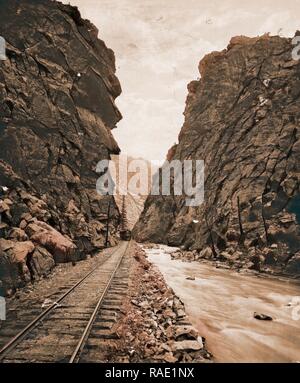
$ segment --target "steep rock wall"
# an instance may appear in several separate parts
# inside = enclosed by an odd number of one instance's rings
[[[256,38],[234,37],[225,51],[212,53],[204,57],[199,66],[201,80],[189,83],[185,114],[185,121],[179,136],[179,144],[169,151],[168,159],[201,159],[205,161],[205,200],[201,206],[194,208],[185,206],[184,197],[164,196],[148,196],[144,210],[134,231],[137,240],[160,242],[195,250],[202,256],[208,255],[218,259],[231,258],[237,261],[252,259],[254,268],[266,265],[300,274],[300,213],[299,209],[300,199],[299,177],[300,173],[300,132],[299,128],[300,114],[300,62],[292,59],[292,39],[264,36]]]
[[[30,269],[30,260],[34,251],[29,245],[30,251],[23,256],[19,266],[13,251],[6,248],[5,240],[24,241],[37,233],[27,227],[36,221],[48,223],[48,239],[53,237],[52,228],[56,230],[55,239],[63,246],[64,240],[59,234],[72,242],[64,255],[51,254],[57,262],[79,259],[104,246],[105,226],[110,197],[99,196],[96,191],[96,181],[99,176],[96,172],[96,164],[100,161],[120,152],[111,132],[121,117],[114,100],[122,91],[115,73],[115,55],[98,37],[98,29],[88,21],[82,19],[77,8],[48,0],[0,1],[0,35],[5,38],[7,60],[0,62],[0,145],[1,229],[2,245],[0,251],[2,284],[15,288],[21,284],[18,279],[10,275],[7,265],[16,263],[22,279]],[[115,234],[120,212],[112,199],[111,214],[111,244],[115,243]],[[16,235],[16,229],[21,229],[23,233]]]

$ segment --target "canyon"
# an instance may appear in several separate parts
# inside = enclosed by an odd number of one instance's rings
[[[300,141],[299,130],[300,108],[300,61],[294,59],[292,39],[267,34],[257,37],[235,36],[224,51],[208,53],[199,63],[200,79],[189,82],[184,114],[185,120],[176,144],[166,154],[166,161],[156,173],[155,178],[173,161],[204,161],[204,202],[196,206],[187,206],[187,194],[175,195],[175,176],[171,175],[171,195],[151,195],[151,162],[143,161],[147,172],[147,196],[130,191],[124,196],[121,189],[114,195],[102,195],[96,187],[99,176],[111,177],[109,166],[99,171],[99,161],[108,160],[117,165],[122,152],[112,133],[123,116],[115,104],[123,89],[116,75],[115,53],[98,37],[99,31],[90,21],[83,19],[77,7],[50,0],[12,0],[0,4],[0,36],[5,37],[7,59],[0,61],[0,295],[7,298],[7,321],[0,322],[0,360],[28,362],[44,361],[61,362],[80,360],[91,362],[191,362],[208,363],[212,361],[299,361],[299,336],[293,336],[297,324],[290,316],[289,300],[298,296],[300,270]],[[5,347],[21,328],[25,328],[38,317],[37,326],[12,349]],[[135,180],[135,171],[128,169],[128,181]],[[133,238],[121,238],[125,227]],[[113,183],[117,185],[121,177],[118,173]],[[128,156],[126,166],[135,158]]]

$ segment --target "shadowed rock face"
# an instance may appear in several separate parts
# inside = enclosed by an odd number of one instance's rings
[[[0,62],[0,185],[9,187],[4,197],[8,200],[10,210],[2,211],[2,237],[8,237],[11,229],[19,226],[24,219],[23,214],[30,213],[32,217],[48,223],[62,234],[70,237],[82,252],[92,251],[103,246],[104,240],[104,226],[107,214],[108,199],[96,194],[96,181],[99,176],[95,171],[98,161],[110,158],[111,153],[118,154],[119,148],[112,135],[111,131],[122,117],[115,105],[114,100],[121,92],[120,84],[115,75],[115,61],[114,54],[97,36],[99,31],[88,21],[82,19],[77,8],[48,0],[11,1],[0,1],[0,34],[7,42],[6,51],[8,60]],[[112,235],[120,215],[114,201],[111,209],[112,217]],[[31,197],[41,200],[39,212],[32,211],[29,201]]]
[[[185,121],[179,136],[179,144],[168,153],[169,159],[203,159],[205,163],[205,202],[198,208],[186,207],[182,197],[148,197],[145,208],[135,229],[135,235],[138,240],[160,242],[200,251],[211,245],[211,231],[216,252],[215,256],[222,258],[222,252],[229,249],[231,254],[240,251],[239,258],[249,260],[250,254],[259,258],[259,262],[252,262],[258,267],[267,260],[282,269],[289,262],[288,272],[299,271],[292,263],[298,258],[300,244],[299,207],[300,142],[299,133],[300,105],[300,62],[292,59],[292,39],[265,36],[257,38],[234,37],[225,51],[208,54],[199,64],[201,80],[189,83],[185,114]],[[193,219],[200,223],[192,223]]]

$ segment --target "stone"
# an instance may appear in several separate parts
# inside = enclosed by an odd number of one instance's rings
[[[0,278],[5,295],[11,295],[15,292],[17,288],[22,287],[27,283],[31,281],[32,277],[29,269],[27,265],[29,258],[34,250],[34,244],[30,241],[17,242],[0,238]]]
[[[76,246],[71,240],[54,229],[49,225],[41,221],[37,221],[36,223],[28,225],[28,233],[30,233],[30,239],[34,242],[46,248],[53,256],[56,263],[62,263],[66,262],[71,261],[75,253]]]
[[[20,217],[27,222],[27,223],[31,221],[33,217],[32,216],[30,213],[25,213]]]
[[[27,221],[25,220],[23,220],[21,221],[19,226],[21,230],[24,230],[27,226]]]
[[[199,337],[198,335],[197,340],[200,345],[201,349],[205,348],[204,347],[204,340],[202,339],[205,339],[200,336]]]
[[[170,353],[166,353],[161,357],[161,361],[162,360],[168,363],[173,363],[177,362],[178,358],[177,358],[172,354],[174,353],[168,352]]]
[[[9,227],[7,223],[1,222],[0,223],[0,233],[2,229],[3,230],[4,230],[8,228]],[[0,236],[0,237],[4,237],[4,234]]]
[[[197,340],[198,336],[198,331],[192,326],[177,326],[175,330],[175,340],[179,340],[190,339]]]
[[[4,213],[9,211],[10,210],[10,206],[4,201],[0,200],[0,213]]]
[[[33,276],[35,278],[49,274],[54,267],[55,266],[55,262],[52,255],[44,248],[38,245],[35,249],[29,262]]]
[[[23,230],[19,228],[13,228],[9,231],[8,238],[8,239],[12,240],[21,241],[27,241],[28,239],[28,237],[24,230]]]
[[[7,240],[3,238],[0,238],[0,250],[4,252],[5,252],[13,248],[14,248],[14,242],[10,240]]]
[[[131,301],[132,304],[138,307],[139,307],[139,304],[137,300],[133,299]]]
[[[201,251],[199,255],[199,258],[211,259],[213,257],[213,253],[211,248],[209,247],[207,247]]]
[[[286,266],[285,271],[286,273],[296,275],[300,275],[300,251],[293,255],[293,256],[288,262]]]
[[[272,317],[267,315],[255,312],[254,313],[253,315],[255,319],[266,321],[271,321],[273,320]]]
[[[26,232],[30,238],[31,237],[35,235],[47,229],[44,229],[40,226],[39,226],[37,222],[33,222],[35,223],[26,224]]]
[[[25,263],[27,258],[28,254],[32,253],[35,247],[32,241],[25,241],[23,242],[14,242],[13,248],[10,249],[9,253],[12,261],[18,263]]]
[[[190,276],[186,277],[186,280],[195,280],[195,277],[193,276]]]
[[[148,308],[150,306],[148,300],[147,302],[146,300],[141,302],[137,305],[140,307],[144,309]]]
[[[181,351],[198,351],[201,349],[201,345],[198,341],[194,340],[186,340],[182,341],[174,342],[171,347],[172,351],[175,353]]]
[[[180,318],[184,318],[186,315],[183,309],[180,309],[176,311],[177,317]]]
[[[246,262],[244,266],[246,266],[244,267],[251,270],[256,268],[255,267],[255,266],[253,262]]]
[[[222,258],[226,260],[231,260],[232,256],[233,255],[225,251],[224,251],[220,253],[220,258]]]
[[[174,310],[169,309],[165,309],[167,310],[164,310],[163,315],[164,318],[169,318],[173,319],[176,318],[176,314],[172,311]]]

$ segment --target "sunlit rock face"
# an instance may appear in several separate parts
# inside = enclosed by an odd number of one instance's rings
[[[35,218],[47,223],[74,242],[82,256],[87,253],[103,247],[109,197],[99,196],[96,191],[96,182],[99,175],[95,172],[98,161],[109,158],[112,153],[116,154],[120,152],[111,132],[122,116],[116,107],[114,100],[121,92],[120,84],[115,75],[115,55],[98,37],[98,29],[88,21],[82,19],[77,8],[48,0],[11,1],[0,1],[0,35],[5,38],[7,60],[0,62],[0,185],[8,188],[0,198],[7,200],[1,211],[1,237],[8,238],[12,229],[18,227],[24,219],[24,214],[29,213],[26,223]],[[118,209],[112,199],[111,212],[111,239],[114,243],[114,233],[119,217]],[[26,231],[26,226],[24,221],[21,229]]]
[[[297,263],[300,240],[299,217],[299,200],[300,148],[299,129],[300,107],[300,62],[292,59],[292,39],[264,36],[256,38],[234,37],[225,51],[212,53],[204,57],[199,66],[201,80],[189,83],[185,114],[185,121],[179,136],[179,144],[169,152],[168,159],[203,159],[205,163],[205,202],[199,207],[185,207],[184,197],[149,196],[145,208],[135,229],[135,237],[141,241],[155,241],[173,245],[183,245],[188,249],[200,251],[208,246],[214,248],[213,257],[222,259],[222,252],[234,254],[239,251],[236,262],[255,257],[254,268],[258,268],[267,263],[282,270],[289,264],[288,271],[299,270],[290,263]]]

